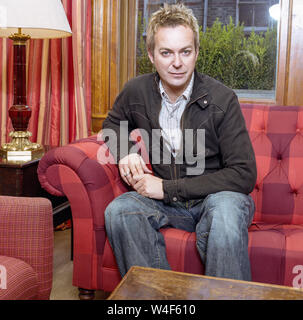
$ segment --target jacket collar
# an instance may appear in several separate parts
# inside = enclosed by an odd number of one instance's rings
[[[200,73],[195,69],[194,74],[195,72],[195,77],[194,86],[191,98],[191,103],[196,102],[198,103],[200,107],[204,109],[209,105],[211,101],[211,97],[209,93],[209,89],[207,81],[205,75]]]
[[[205,109],[209,104],[211,102],[211,98],[209,94],[209,89],[208,89],[206,80],[204,75],[199,73],[195,68],[194,73],[194,83],[192,92],[189,104],[191,104],[195,102],[197,102],[201,108]],[[153,87],[154,93],[158,94],[161,100],[161,96],[159,86],[160,78],[159,74],[155,71],[154,78]]]

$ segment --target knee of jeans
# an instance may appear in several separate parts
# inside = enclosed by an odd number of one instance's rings
[[[116,198],[110,203],[109,204],[105,210],[104,214],[105,222],[109,222],[109,218],[111,223],[118,221],[121,214],[125,208],[125,202],[122,200],[124,199],[119,197],[117,198]]]
[[[248,196],[244,194],[236,192],[224,191],[209,195],[206,199],[206,211],[211,214],[212,217],[215,217],[229,224],[238,224],[240,219],[238,218],[245,218],[246,221],[250,219],[249,215],[251,211],[254,211],[253,207],[253,203],[252,199]]]
[[[114,199],[113,201],[109,203],[104,213],[105,217],[105,223],[109,222],[112,224],[120,224],[123,216],[127,217],[127,214],[133,206],[137,204],[137,203],[133,201],[133,197],[137,197],[137,193],[135,192],[127,192],[123,194],[122,194]]]
[[[227,191],[221,191],[223,192],[219,192],[212,194],[211,194],[207,197],[205,201],[209,202],[212,206],[221,205],[234,206],[238,206],[241,204],[246,202],[250,204],[250,197],[245,194],[237,192]]]

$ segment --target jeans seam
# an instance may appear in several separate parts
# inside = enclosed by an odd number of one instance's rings
[[[160,216],[161,212],[156,206],[155,200],[154,199],[150,199],[153,206],[153,208],[158,216],[159,214]],[[148,207],[149,208],[151,207],[149,206],[145,203],[145,202],[138,198],[130,194],[129,196],[133,199],[137,201],[141,204]],[[158,221],[159,223],[159,218],[157,215]],[[142,213],[141,211],[137,213]],[[150,198],[145,198],[148,199]]]
[[[155,233],[156,237],[156,249],[157,247],[156,251],[157,251],[156,258],[157,262],[156,260],[157,268],[160,268],[160,256],[159,243],[158,245],[159,241],[158,233],[157,232]]]
[[[146,203],[138,198],[134,196],[131,194],[128,196],[139,202],[145,206],[146,206]],[[153,200],[151,199],[146,197],[144,198],[148,199]],[[155,202],[153,201],[152,201],[153,203]]]

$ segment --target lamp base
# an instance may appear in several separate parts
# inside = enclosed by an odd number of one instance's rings
[[[43,148],[40,144],[31,142],[29,139],[32,135],[32,133],[28,131],[14,131],[9,134],[12,139],[12,141],[1,146],[0,150],[0,154],[5,158],[10,161],[28,161],[34,158],[39,154],[43,152]]]

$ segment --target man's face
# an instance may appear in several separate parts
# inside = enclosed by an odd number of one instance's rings
[[[154,37],[155,43],[154,52],[148,52],[150,60],[151,60],[160,76],[163,85],[166,92],[172,100],[174,100],[183,93],[190,81],[194,69],[198,54],[198,50],[195,50],[194,37],[193,31],[187,26],[180,25],[175,27],[162,27],[158,29]]]

